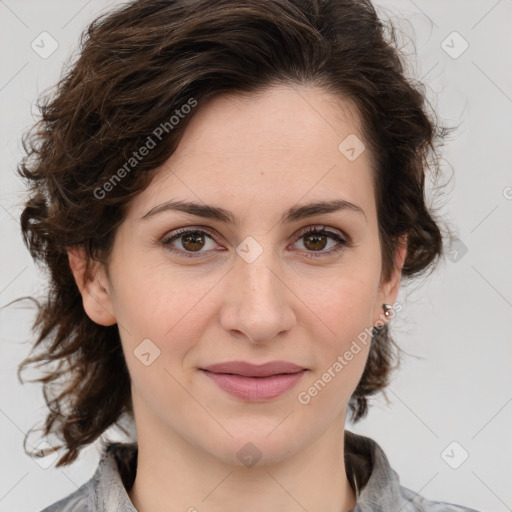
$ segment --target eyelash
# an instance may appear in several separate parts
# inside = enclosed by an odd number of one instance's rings
[[[299,240],[307,235],[314,234],[326,235],[339,244],[338,247],[327,252],[315,253],[310,251],[304,254],[308,257],[314,258],[328,256],[341,252],[347,247],[351,247],[351,243],[349,237],[343,238],[338,232],[330,230],[325,225],[320,228],[316,226],[312,228],[307,228],[299,233],[293,243],[295,243]],[[167,247],[174,241],[180,238],[186,234],[205,234],[214,241],[212,233],[208,230],[204,228],[198,229],[182,228],[171,233],[170,235],[163,238],[162,243],[170,252],[190,258],[200,257],[206,253],[202,252],[197,252],[178,250]]]

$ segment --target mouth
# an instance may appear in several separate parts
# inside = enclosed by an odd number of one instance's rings
[[[259,365],[254,364],[243,361],[232,361],[212,365],[202,369],[210,372],[220,374],[229,374],[250,377],[267,377],[275,375],[295,373],[307,369],[299,365],[285,361],[274,361]]]
[[[259,402],[273,399],[292,389],[301,379],[308,370],[298,365],[281,361],[277,361],[261,365],[253,365],[249,363],[241,362],[222,363],[199,370],[205,375],[211,379],[221,390],[241,400],[251,402]]]

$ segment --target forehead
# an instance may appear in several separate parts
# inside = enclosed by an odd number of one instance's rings
[[[245,210],[249,205],[265,207],[299,201],[306,193],[309,200],[325,198],[325,193],[355,202],[368,202],[373,195],[373,183],[369,151],[365,149],[357,159],[351,161],[340,149],[340,144],[347,140],[363,143],[363,136],[356,108],[350,102],[315,87],[279,85],[254,93],[220,95],[199,106],[188,126],[175,152],[156,172],[150,186],[133,200],[130,211],[141,214],[143,209],[178,196],[184,200],[199,200],[236,203]]]
[[[355,105],[348,100],[327,92],[318,87],[291,85],[276,85],[254,93],[223,94],[211,99],[196,112],[186,131],[186,139],[174,156],[175,163],[188,150],[194,147],[209,152],[238,148],[247,156],[251,156],[251,148],[264,145],[261,150],[282,149],[292,142],[300,140],[312,150],[315,144],[324,149],[326,144],[335,143],[353,133],[363,139],[359,116]],[[215,142],[214,146],[200,147],[205,140]]]

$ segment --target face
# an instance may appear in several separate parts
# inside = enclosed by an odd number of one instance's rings
[[[381,257],[369,149],[357,156],[341,143],[348,137],[358,153],[363,137],[356,112],[348,103],[317,88],[275,86],[258,95],[224,96],[213,99],[196,112],[176,152],[156,172],[152,184],[130,203],[125,221],[117,230],[107,275],[100,269],[88,295],[83,293],[85,309],[94,321],[105,325],[117,322],[130,375],[138,436],[148,432],[163,434],[222,461],[241,465],[237,452],[250,441],[270,464],[307,448],[334,427],[343,427],[347,404],[360,379],[368,356],[369,343],[358,342],[358,352],[353,341],[383,318],[382,302],[393,303],[398,290],[399,270],[387,283],[381,283]],[[305,371],[255,382],[257,377],[214,377],[203,370],[216,363],[243,361],[258,365],[274,361],[293,363]],[[337,202],[346,206],[329,212],[302,208],[307,204]],[[200,204],[193,212],[162,207],[168,202]],[[222,209],[225,216],[204,216],[206,206]]]

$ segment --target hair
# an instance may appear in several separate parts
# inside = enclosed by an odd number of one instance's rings
[[[38,99],[39,119],[23,136],[24,154],[17,171],[27,184],[27,197],[20,221],[24,241],[35,261],[43,265],[49,274],[49,291],[39,307],[32,329],[38,336],[29,354],[18,367],[18,375],[28,364],[52,365],[52,370],[39,378],[48,410],[43,435],[54,433],[64,442],[65,452],[56,467],[72,463],[82,448],[96,440],[108,427],[119,426],[123,416],[133,419],[130,380],[117,325],[103,326],[94,323],[84,311],[81,296],[68,262],[67,249],[74,247],[83,249],[88,261],[84,278],[89,279],[93,260],[107,265],[116,229],[123,221],[127,204],[150,184],[153,170],[165,162],[175,150],[191,118],[207,100],[224,93],[256,93],[276,84],[317,86],[356,105],[366,146],[372,156],[382,262],[382,278],[388,280],[395,267],[395,256],[405,234],[408,248],[401,276],[409,278],[432,268],[442,253],[442,233],[425,201],[425,172],[440,173],[437,147],[447,133],[429,110],[424,84],[407,78],[394,27],[386,27],[369,0],[137,0],[97,17],[81,35],[79,55],[63,74],[53,90]],[[368,413],[368,398],[388,386],[390,375],[399,363],[399,350],[386,325],[373,328],[368,358],[360,380],[348,404],[353,421],[358,421]],[[144,158],[134,159],[134,152],[152,139],[155,144]]]

